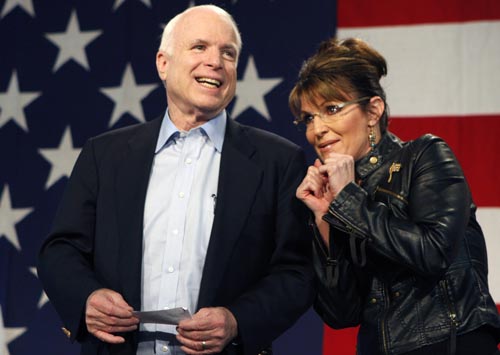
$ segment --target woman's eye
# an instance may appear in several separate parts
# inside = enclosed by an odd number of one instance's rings
[[[337,105],[329,105],[327,106],[326,106],[325,110],[328,115],[333,115],[339,112],[340,111],[340,107]]]
[[[309,124],[313,121],[314,117],[315,116],[310,114],[306,114],[301,117],[303,123],[307,125],[308,124]]]

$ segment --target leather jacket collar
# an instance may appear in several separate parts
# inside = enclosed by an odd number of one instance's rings
[[[382,137],[379,143],[376,145],[374,150],[364,157],[355,162],[356,177],[363,180],[374,171],[378,169],[393,153],[398,151],[401,147],[403,143],[400,139],[391,133],[387,131]]]

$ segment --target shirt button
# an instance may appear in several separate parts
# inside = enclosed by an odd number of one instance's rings
[[[192,159],[190,158],[188,158],[185,160],[186,164],[191,164],[192,163]]]
[[[167,267],[169,268],[167,269],[169,273],[172,273],[174,271],[174,267],[173,266],[169,266],[171,267]]]
[[[161,348],[162,351],[164,352],[168,352],[169,349],[168,348],[166,345],[163,345]]]
[[[178,235],[178,229],[175,229],[171,232],[175,235]]]
[[[185,196],[184,192],[181,192],[177,195],[181,198],[183,198]]]

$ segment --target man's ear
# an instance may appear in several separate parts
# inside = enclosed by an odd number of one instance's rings
[[[167,53],[161,50],[157,52],[156,59],[156,65],[158,74],[161,80],[164,82],[166,81],[166,75],[167,77],[166,71],[168,63]]]
[[[374,126],[378,123],[384,112],[385,108],[385,104],[384,100],[380,97],[379,96],[375,96],[370,99],[370,101],[368,110],[369,116],[369,123],[368,121],[369,126]]]

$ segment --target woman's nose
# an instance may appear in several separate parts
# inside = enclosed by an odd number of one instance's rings
[[[315,135],[320,136],[321,136],[327,132],[328,131],[328,127],[323,121],[319,114],[316,114],[312,122],[313,128]]]

